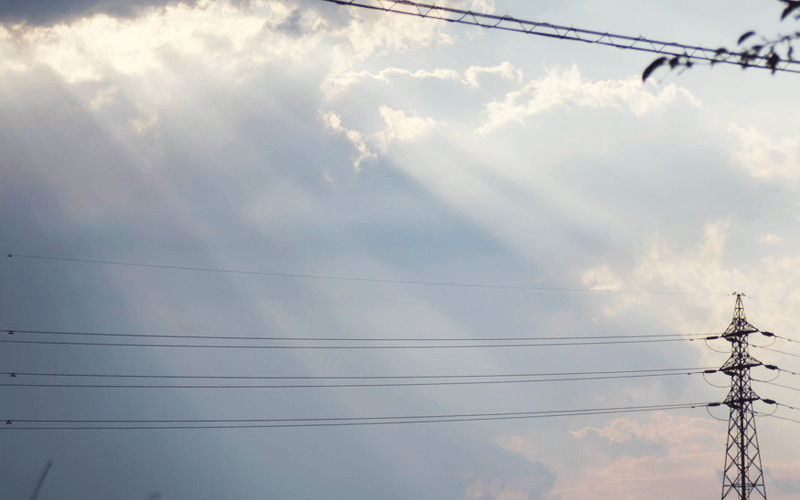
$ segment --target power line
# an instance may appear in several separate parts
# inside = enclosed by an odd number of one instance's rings
[[[461,282],[425,281],[327,275],[264,271],[241,270],[153,264],[106,260],[42,256],[38,255],[6,253],[7,258],[16,258],[52,261],[109,265],[146,268],[203,272],[261,276],[288,278],[325,280],[370,283],[418,285],[430,286],[496,289],[567,292],[615,293],[638,294],[685,295],[696,295],[727,296],[727,294],[671,291],[615,290],[597,290],[585,288],[554,287],[519,285],[467,283]]]
[[[91,374],[40,372],[0,372],[0,375],[19,376],[52,377],[62,377],[77,378],[81,377],[104,378],[166,379],[211,379],[234,380],[391,380],[414,379],[459,379],[468,378],[472,379],[493,378],[579,376],[629,374],[664,372],[691,372],[709,370],[705,368],[665,368],[663,369],[612,370],[597,371],[532,373],[496,374],[481,374],[473,375],[467,374],[433,375],[351,376],[244,376],[222,375],[146,375],[124,374]]]
[[[563,40],[569,40],[618,48],[683,58],[691,62],[706,62],[712,64],[720,63],[741,66],[742,56],[737,53],[674,42],[667,42],[644,38],[613,34],[606,32],[525,20],[508,16],[500,16],[403,0],[322,0],[329,3],[413,16],[481,27],[521,33]],[[795,61],[781,60],[774,70],[795,73],[800,73]],[[747,60],[747,66],[773,70],[767,63],[767,57],[759,56]]]
[[[797,341],[787,337],[778,335],[770,332],[761,332],[763,336],[764,335],[770,337],[772,337],[792,343],[800,343],[800,342]]]
[[[631,379],[664,377],[680,375],[691,375],[704,373],[701,371],[682,373],[636,374],[620,375],[550,378],[496,380],[415,382],[373,383],[321,384],[222,385],[197,385],[193,384],[149,385],[95,384],[26,383],[18,384],[0,383],[0,387],[33,388],[93,388],[116,389],[254,389],[338,388],[378,388],[420,386],[486,385],[525,383],[546,383],[576,381]]]
[[[788,370],[782,368],[778,368],[779,371],[785,373],[792,374],[790,375],[800,376],[800,373]],[[769,366],[773,366],[775,365],[771,365]]]
[[[430,342],[434,341],[451,342],[508,341],[582,340],[597,340],[663,338],[695,339],[699,340],[713,334],[705,333],[675,334],[652,334],[573,336],[504,337],[473,338],[469,337],[455,338],[450,337],[382,338],[338,337],[290,337],[268,336],[218,335],[144,333],[87,332],[34,330],[1,329],[10,335],[23,334],[34,334],[68,336],[92,336],[134,338],[208,339],[221,340],[254,340],[277,341],[310,341],[363,342]]]
[[[761,415],[770,417],[786,421],[800,424],[800,420],[797,420],[772,414],[770,414],[758,413]]]
[[[586,409],[519,412],[456,414],[408,416],[311,418],[261,419],[188,419],[166,420],[85,420],[21,419],[7,420],[0,430],[125,430],[206,429],[257,428],[386,425],[459,422],[566,417],[690,409],[715,405],[720,403],[679,403],[677,404]],[[35,425],[24,427],[16,426],[14,423],[31,424]],[[41,424],[57,424],[57,426]]]
[[[770,385],[787,389],[800,392],[800,388],[797,388],[781,384],[776,383],[771,381],[767,381],[755,379],[753,379],[754,381]]]
[[[615,345],[678,342],[690,342],[696,339],[644,339],[642,340],[622,340],[587,342],[519,343],[444,345],[302,345],[269,345],[251,344],[247,345],[225,344],[198,344],[132,343],[84,342],[39,341],[27,340],[2,340],[0,344],[54,345],[71,346],[84,346],[166,348],[234,349],[280,349],[303,350],[333,350],[424,349],[468,349],[540,347],[553,347]]]
[[[783,354],[788,356],[800,358],[800,355],[790,353],[772,348],[755,345],[751,346],[754,347],[765,350],[781,354]]]

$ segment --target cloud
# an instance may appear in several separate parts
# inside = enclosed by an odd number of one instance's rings
[[[737,136],[737,148],[732,154],[732,158],[753,177],[763,181],[786,180],[795,180],[800,178],[800,161],[797,154],[800,137],[796,136],[784,137],[778,141],[771,140],[758,131],[755,127],[751,126],[745,128],[730,124],[729,130]]]
[[[392,109],[386,106],[379,106],[379,112],[384,121],[386,127],[376,134],[376,139],[382,150],[386,151],[389,145],[392,141],[411,142],[429,135],[436,128],[445,124],[430,117],[421,117],[415,114],[407,115],[404,111]]]
[[[377,158],[376,154],[370,151],[365,141],[360,132],[347,128],[342,125],[342,120],[340,116],[332,112],[328,112],[323,115],[323,119],[328,129],[337,132],[343,133],[354,146],[358,152],[357,158],[353,161],[353,167],[356,173],[360,172],[361,168],[361,163],[366,160]]]
[[[92,101],[89,103],[88,108],[93,111],[96,111],[105,106],[113,102],[118,92],[118,87],[114,85],[111,85],[106,88],[99,90]]]
[[[417,79],[431,79],[457,81],[471,88],[476,88],[480,87],[479,78],[483,75],[495,75],[508,80],[522,81],[523,76],[522,71],[518,70],[510,63],[506,61],[498,65],[485,67],[471,66],[465,71],[463,77],[454,69],[437,68],[431,71],[420,69],[413,71],[401,68],[389,67],[374,73],[365,70],[359,71],[344,71],[328,75],[321,85],[320,88],[325,96],[330,99],[339,95],[349,87],[364,79],[368,79],[388,84],[392,83],[393,77],[403,77]]]
[[[421,70],[413,71],[400,68],[389,67],[382,70],[376,74],[371,73],[367,71],[348,71],[336,74],[329,75],[323,82],[320,87],[328,99],[339,94],[345,90],[350,86],[363,79],[370,79],[385,83],[391,83],[391,76],[404,76],[417,79],[421,79],[430,78],[442,80],[459,80],[459,73],[453,70],[438,68],[432,71]]]
[[[769,245],[777,245],[783,242],[783,238],[771,233],[768,233],[763,235],[758,238],[758,242]]]
[[[479,76],[487,74],[493,75],[497,75],[509,80],[515,80],[521,83],[523,80],[523,74],[521,70],[517,70],[510,62],[506,61],[498,65],[486,67],[476,66],[470,66],[464,73],[464,82],[471,87],[475,88],[479,88]]]
[[[607,265],[606,265],[586,270],[583,274],[582,279],[582,283],[594,291],[618,291],[622,287],[623,283],[612,273]]]
[[[727,222],[708,223],[700,239],[681,247],[655,235],[642,254],[626,266],[600,266],[587,269],[584,275],[601,282],[606,272],[625,283],[626,289],[648,291],[655,290],[678,293],[673,296],[631,296],[616,294],[607,298],[606,315],[619,317],[636,306],[649,305],[651,318],[673,330],[680,332],[719,331],[729,325],[733,304],[730,294],[735,291],[746,293],[748,315],[752,323],[767,331],[796,331],[800,326],[794,310],[800,306],[800,254],[788,247],[785,254],[761,254],[765,247],[753,244],[752,254],[745,268],[729,263],[729,253],[747,254],[747,249],[739,248],[728,251],[728,237],[732,230]],[[704,347],[700,350],[705,359],[718,361],[711,351]],[[768,235],[758,240],[763,243],[774,241]]]
[[[158,112],[154,111],[149,111],[140,108],[141,116],[132,119],[130,123],[134,130],[139,135],[143,135],[148,131],[155,128],[158,124],[159,118]]]
[[[626,500],[637,500],[642,498],[683,499],[688,493],[692,497],[710,496],[719,490],[718,472],[722,464],[718,463],[725,440],[725,426],[710,419],[654,413],[648,421],[642,422],[626,418],[612,421],[603,428],[586,428],[573,432],[574,437],[585,440],[589,434],[594,434],[606,440],[606,444],[599,444],[588,453],[588,462],[573,474],[562,478],[546,498],[553,499],[590,498],[597,500],[613,499]],[[666,445],[661,452],[630,453],[614,447],[639,441]],[[680,485],[675,487],[676,478],[680,479]]]
[[[7,23],[18,23],[22,22],[34,25],[40,25],[71,21],[79,17],[100,13],[116,16],[127,17],[139,14],[144,9],[150,7],[160,7],[182,3],[192,6],[197,3],[196,0],[98,0],[49,0],[33,2],[22,0],[6,0],[3,4],[3,9],[0,15],[0,22]]]
[[[480,134],[486,134],[508,123],[524,123],[526,118],[545,112],[557,106],[573,105],[592,108],[626,108],[637,117],[662,108],[680,98],[695,106],[700,106],[699,101],[686,90],[673,84],[662,88],[660,93],[654,95],[644,87],[638,77],[631,77],[624,80],[584,81],[576,65],[568,70],[551,69],[546,76],[526,83],[521,89],[507,93],[503,101],[493,101],[486,105],[486,121],[476,131]]]
[[[571,432],[577,438],[584,438],[591,433],[603,438],[612,444],[619,444],[640,441],[651,443],[664,443],[674,447],[680,447],[682,453],[703,453],[724,443],[725,438],[724,431],[717,422],[706,418],[670,415],[663,412],[657,412],[652,415],[649,422],[643,423],[637,420],[629,418],[621,418],[612,421],[602,428],[587,427]]]
[[[379,106],[378,111],[384,122],[384,128],[372,134],[365,136],[359,131],[345,127],[340,116],[333,112],[326,112],[323,116],[323,120],[327,128],[332,131],[344,134],[357,150],[359,154],[353,163],[353,167],[356,172],[360,172],[362,161],[378,158],[376,154],[369,148],[368,143],[376,144],[379,149],[386,153],[391,143],[395,141],[409,143],[425,137],[435,129],[446,124],[429,117],[421,117],[414,113],[408,114],[404,111],[390,108],[386,106]]]
[[[49,68],[68,82],[75,84],[90,81],[102,81],[117,74],[141,78],[153,78],[156,74],[171,75],[169,57],[190,57],[201,60],[216,71],[229,73],[245,62],[253,64],[275,58],[297,55],[304,45],[294,40],[289,44],[286,35],[276,31],[263,31],[264,25],[278,25],[292,12],[276,3],[265,15],[241,10],[225,2],[203,2],[202,7],[194,8],[187,4],[178,4],[131,19],[121,19],[102,14],[80,19],[69,25],[60,24],[40,27],[18,27],[11,39],[4,40],[4,44],[14,44],[22,56],[19,61],[30,69],[41,67]]]
[[[538,496],[522,497],[561,500],[588,498],[595,500],[636,500],[648,498],[682,499],[690,491],[694,497],[718,490],[718,471],[723,465],[714,460],[722,456],[725,440],[725,426],[708,418],[673,415],[658,411],[645,420],[629,418],[614,419],[601,427],[585,427],[570,432],[568,437],[553,438],[566,450],[577,447],[580,456],[568,457],[561,454],[541,451],[536,442],[543,439],[533,436],[507,435],[496,442],[505,450],[520,455],[535,463],[547,455],[549,467],[558,471],[557,481],[551,487],[540,491]],[[474,491],[486,492],[491,484],[474,485]],[[681,486],[675,487],[676,478],[680,478]],[[485,494],[478,498],[492,498]]]
[[[359,9],[355,9],[350,12],[352,19],[346,28],[341,29],[341,34],[348,40],[357,59],[363,60],[377,51],[385,53],[394,52],[401,52],[413,47],[436,45],[449,45],[455,43],[455,38],[442,30],[443,26],[438,23],[421,22],[413,16],[393,15],[374,16],[369,12]],[[340,65],[333,65],[342,71],[348,70]]]
[[[253,2],[247,9],[238,2],[203,0],[196,5],[185,2],[167,5],[160,9],[146,9],[133,18],[122,18],[100,13],[77,19],[71,23],[38,26],[12,25],[0,27],[0,54],[5,55],[0,71],[29,71],[38,67],[47,67],[71,84],[104,80],[119,75],[148,79],[154,88],[171,84],[181,76],[175,73],[174,61],[183,58],[193,59],[218,77],[245,78],[257,68],[281,60],[304,61],[313,66],[317,60],[324,61],[335,83],[338,74],[346,80],[353,62],[366,57],[378,50],[395,51],[435,43],[452,43],[452,38],[442,32],[438,23],[422,23],[404,16],[370,16],[352,8],[345,23],[332,16],[322,15],[319,8],[303,6],[297,2]],[[318,49],[324,39],[328,42],[324,50]]]

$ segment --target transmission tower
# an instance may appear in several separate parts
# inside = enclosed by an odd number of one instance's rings
[[[731,342],[731,356],[719,370],[731,377],[731,389],[724,402],[729,408],[729,417],[725,464],[721,500],[733,500],[766,499],[766,492],[756,429],[753,402],[761,399],[751,388],[750,369],[763,364],[750,355],[748,339],[749,335],[759,331],[746,320],[742,299],[743,294],[735,293],[736,297],[735,309],[732,322],[721,337]]]

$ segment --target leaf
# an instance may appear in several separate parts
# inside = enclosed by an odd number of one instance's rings
[[[766,64],[767,68],[771,69],[771,72],[774,74],[777,70],[777,66],[780,60],[779,56],[776,53],[772,52],[767,59]]]
[[[756,32],[754,31],[749,31],[740,36],[737,42],[737,44],[741,44],[745,41],[752,36],[756,34]]]
[[[749,53],[745,52],[742,52],[738,54],[740,58],[739,63],[742,67],[742,68],[746,68],[749,64],[749,61],[751,57]]]
[[[781,15],[781,21],[782,21],[794,11],[799,8],[800,8],[800,1],[788,1],[787,4],[786,8],[784,10]]]
[[[649,76],[650,76],[653,71],[662,65],[667,61],[667,57],[661,57],[651,62],[648,66],[644,71],[642,75],[642,80],[644,83]]]

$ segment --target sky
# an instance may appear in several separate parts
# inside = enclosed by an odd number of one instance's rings
[[[800,120],[796,76],[730,67],[696,67],[682,73],[660,70],[644,85],[640,77],[653,55],[355,9],[312,0],[177,3],[56,0],[47,2],[5,2],[0,12],[0,330],[4,331],[0,372],[116,375],[326,377],[514,374],[719,367],[727,358],[725,342],[679,342],[566,346],[433,349],[229,349],[8,343],[17,341],[177,343],[183,339],[52,335],[24,331],[237,336],[250,346],[261,337],[375,339],[469,339],[718,334],[731,322],[735,292],[744,293],[747,317],[756,327],[799,342],[800,280]],[[256,389],[0,387],[0,420],[15,421],[0,434],[0,477],[5,499],[29,498],[47,461],[53,461],[38,499],[211,499],[620,500],[709,498],[720,494],[727,415],[721,408],[531,419],[328,427],[140,430],[22,430],[21,420],[133,420],[274,419],[476,414],[717,402],[728,393],[724,376],[681,376],[475,385]],[[575,1],[453,0],[447,5],[534,20],[712,47],[731,46],[744,31],[781,32],[775,3],[751,0],[728,7],[653,0]],[[800,425],[761,416],[756,420],[769,498],[800,500]],[[192,380],[17,376],[13,384],[188,384]],[[784,372],[774,383],[753,382],[759,395],[799,408],[800,377]],[[772,350],[752,349],[757,359],[799,373],[797,343],[779,339]],[[774,415],[798,420],[800,412],[780,407]],[[769,381],[775,374],[754,368],[753,377]]]

